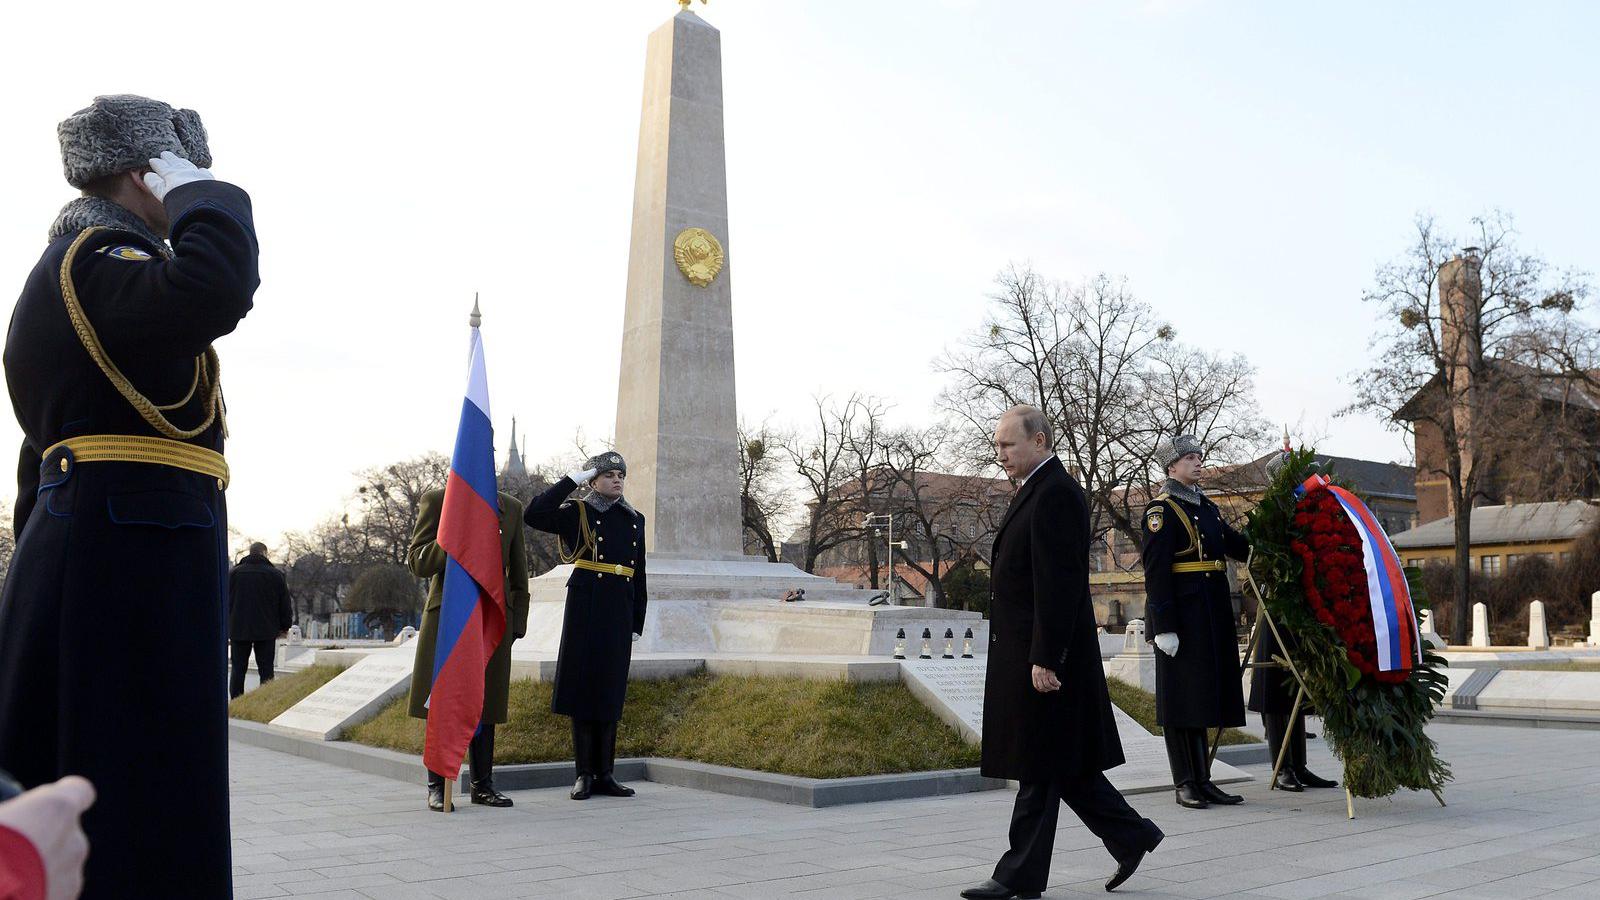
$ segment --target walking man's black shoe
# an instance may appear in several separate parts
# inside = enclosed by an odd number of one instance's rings
[[[1236,805],[1244,802],[1244,798],[1239,795],[1230,794],[1223,791],[1216,785],[1208,780],[1200,785],[1200,793],[1210,803],[1221,805]]]
[[[1011,900],[1011,898],[1021,898],[1021,900],[1034,900],[1042,895],[1040,891],[1018,891],[1008,887],[991,878],[979,885],[963,890],[960,896],[966,900]]]
[[[1117,869],[1113,875],[1105,884],[1105,890],[1110,893],[1130,878],[1135,872],[1148,851],[1139,851],[1133,855],[1118,861]]]

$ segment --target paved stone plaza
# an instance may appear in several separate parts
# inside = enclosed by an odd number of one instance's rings
[[[563,789],[515,792],[511,811],[469,807],[450,817],[423,809],[423,788],[235,743],[232,764],[236,896],[240,899],[305,895],[352,900],[369,898],[680,897],[954,898],[959,888],[985,879],[1004,842],[1012,794],[1000,792],[820,809],[801,808],[645,783],[634,800],[569,801]],[[1346,821],[1341,790],[1285,795],[1267,792],[1264,780],[1242,786],[1246,805],[1196,812],[1179,809],[1167,794],[1135,796],[1134,804],[1167,831],[1166,841],[1119,894],[1178,897],[1526,898],[1538,896],[1600,898],[1600,731],[1441,725],[1431,729],[1457,773],[1443,809],[1428,795],[1402,794],[1392,802],[1358,801],[1356,822]],[[1112,863],[1094,839],[1064,810],[1048,897],[1098,893]],[[1331,775],[1334,767],[1314,743],[1312,768]]]

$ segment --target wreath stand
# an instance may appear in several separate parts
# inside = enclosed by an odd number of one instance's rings
[[[1263,623],[1272,631],[1280,649],[1287,646],[1273,618],[1270,614],[1263,594],[1251,572],[1250,563],[1253,559],[1253,550],[1245,565],[1246,585],[1256,600],[1257,615],[1248,640],[1240,670],[1241,680],[1245,672],[1253,668],[1283,668],[1288,670],[1297,685],[1296,695],[1271,775],[1269,790],[1275,790],[1277,777],[1285,762],[1292,733],[1301,724],[1299,713],[1307,693],[1304,680],[1291,659],[1285,654],[1273,656],[1269,661],[1257,663],[1252,660],[1262,631]],[[1353,799],[1345,778],[1345,793],[1347,804],[1347,819],[1355,819]],[[1218,727],[1208,762],[1213,762],[1219,745],[1222,728]]]

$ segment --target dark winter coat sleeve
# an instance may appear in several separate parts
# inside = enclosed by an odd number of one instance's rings
[[[1187,539],[1182,523],[1173,521],[1172,509],[1163,501],[1156,501],[1147,506],[1144,521],[1142,557],[1146,598],[1146,634],[1151,637],[1159,634],[1176,631],[1178,626],[1173,600],[1172,566],[1180,538],[1186,543]],[[1152,530],[1152,522],[1161,522],[1159,526]]]
[[[14,540],[19,540],[36,501],[39,487],[39,471],[41,460],[39,453],[25,440],[20,450],[18,466],[18,489],[14,509]]]
[[[1086,548],[1086,511],[1076,495],[1064,487],[1051,484],[1037,497],[1029,531],[1030,548],[1032,561],[1033,627],[1029,657],[1033,665],[1059,672],[1067,662],[1067,649],[1071,640],[1070,630],[1080,608],[1090,602],[1087,591],[1087,557],[1081,550]]]
[[[1226,518],[1221,516],[1219,511],[1219,518],[1221,522],[1224,538],[1225,552],[1228,558],[1244,562],[1249,557],[1250,547],[1248,539],[1240,532],[1235,529],[1227,522]]]
[[[644,517],[639,515],[639,550],[634,568],[633,587],[633,633],[642,634],[645,622],[647,601],[646,568],[645,524]]]
[[[524,520],[527,526],[539,531],[557,535],[570,552],[577,544],[579,537],[578,511],[576,503],[564,502],[578,486],[570,477],[564,477],[529,502],[524,514]]]
[[[74,259],[73,281],[85,313],[111,360],[135,360],[145,356],[201,355],[217,338],[232,332],[252,306],[254,293],[259,284],[258,250],[249,197],[242,189],[224,182],[208,181],[179,186],[168,193],[165,202],[171,226],[172,259],[155,256],[145,261],[128,261],[107,251],[127,242],[125,233],[106,231],[90,236]]]

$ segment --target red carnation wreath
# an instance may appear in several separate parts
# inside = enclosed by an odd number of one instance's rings
[[[1298,535],[1291,538],[1290,548],[1303,564],[1301,582],[1308,603],[1316,618],[1336,633],[1349,660],[1363,674],[1383,683],[1404,683],[1410,675],[1410,670],[1379,671],[1375,632],[1360,536],[1335,495],[1326,489],[1309,492],[1297,505],[1293,519]]]

